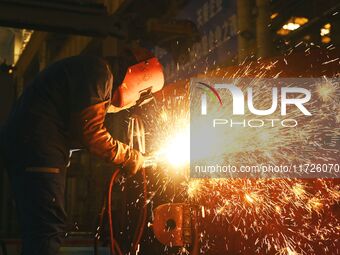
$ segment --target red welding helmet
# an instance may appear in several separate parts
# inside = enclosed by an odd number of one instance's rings
[[[162,89],[164,82],[164,78],[163,69],[157,58],[153,56],[151,52],[142,48],[137,48],[128,50],[132,54],[125,54],[125,58],[120,60],[120,70],[116,74],[113,70],[113,76],[116,77],[113,88],[111,104],[115,107],[122,109],[128,108],[136,104],[142,104],[149,99],[152,94]],[[119,78],[119,72],[125,74]]]

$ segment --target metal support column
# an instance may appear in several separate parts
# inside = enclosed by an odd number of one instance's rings
[[[259,57],[264,58],[272,56],[274,52],[273,39],[271,33],[270,26],[269,28],[270,22],[270,17],[271,13],[270,6],[270,0],[256,0],[257,11],[256,24],[256,29],[257,51],[257,57]]]

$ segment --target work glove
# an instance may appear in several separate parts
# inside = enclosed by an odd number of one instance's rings
[[[141,169],[142,169],[145,159],[143,155],[139,151],[132,149],[131,148],[129,158],[123,163],[122,167],[124,171],[125,172],[129,175],[127,176],[131,176],[135,174]]]
[[[71,114],[71,126],[70,128],[72,136],[82,143],[91,153],[99,157],[116,166],[120,166],[123,168],[123,172],[130,176],[134,174],[141,169],[144,161],[144,158],[141,153],[131,148],[127,145],[113,138],[104,125],[106,110],[110,102],[106,101],[88,107],[80,112]]]

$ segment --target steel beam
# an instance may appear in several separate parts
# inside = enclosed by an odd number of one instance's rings
[[[41,1],[16,1],[0,0],[0,25],[10,27],[31,29],[50,32],[57,32],[93,36],[111,36],[125,38],[127,34],[124,30],[124,26],[123,25],[116,16],[109,16],[104,6],[95,5],[93,6],[86,6],[67,4],[50,3]]]

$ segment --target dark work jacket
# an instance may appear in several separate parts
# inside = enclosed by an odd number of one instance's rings
[[[82,111],[85,108],[98,103],[111,100],[112,86],[112,82],[107,82],[112,76],[109,68],[104,60],[98,57],[84,56],[76,56],[61,60],[51,65],[41,72],[37,76],[26,88],[13,109],[7,122],[1,131],[2,139],[2,150],[5,155],[5,159],[10,165],[24,167],[54,167],[61,168],[66,167],[69,161],[70,151],[76,142],[70,134],[71,126],[70,118],[71,114]]]

